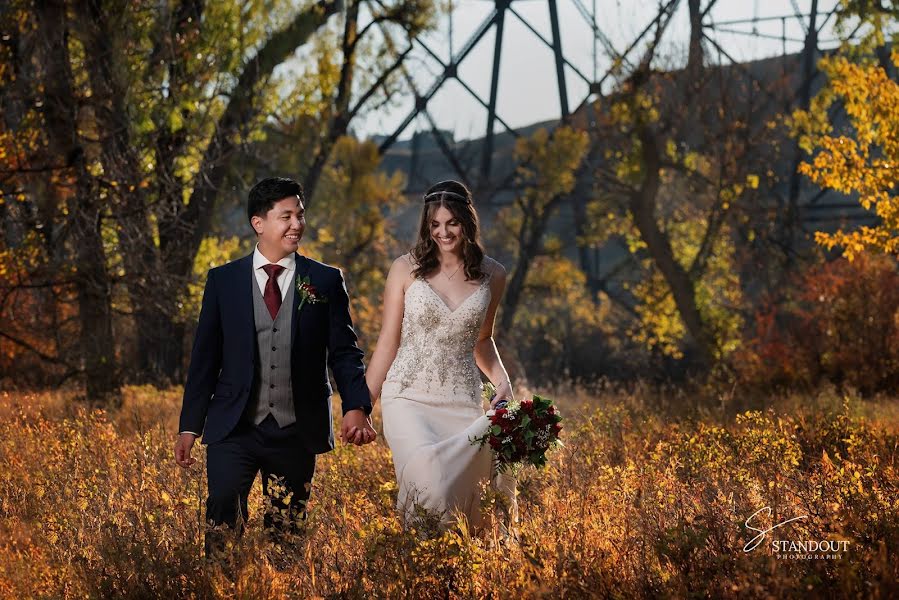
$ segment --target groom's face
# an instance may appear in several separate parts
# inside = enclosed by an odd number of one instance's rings
[[[305,230],[305,208],[298,196],[289,196],[276,202],[264,217],[255,216],[252,220],[252,224],[258,236],[259,243],[262,249],[270,254],[276,254],[282,257],[296,251]]]

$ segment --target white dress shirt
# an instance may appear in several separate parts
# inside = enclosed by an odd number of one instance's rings
[[[276,279],[280,290],[283,302],[287,295],[289,289],[288,285],[293,285],[294,277],[296,270],[296,261],[294,252],[290,254],[279,261],[275,264],[285,267]],[[255,279],[264,297],[265,287],[269,277],[262,267],[272,263],[260,252],[257,244],[253,254],[253,270]],[[191,433],[196,437],[200,437],[196,432],[184,431],[178,433]]]
[[[282,301],[286,298],[288,290],[288,286],[293,284],[294,276],[296,269],[295,253],[291,253],[274,264],[285,267],[283,271],[278,275],[277,280],[278,286],[282,296]],[[257,283],[264,296],[265,287],[269,277],[263,269],[265,265],[271,264],[269,260],[260,252],[257,244],[253,254],[253,269]]]

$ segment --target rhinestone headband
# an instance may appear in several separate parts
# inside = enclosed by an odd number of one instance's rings
[[[425,203],[426,203],[438,200],[431,197],[438,196],[448,196],[453,197],[450,199],[457,199],[462,202],[466,204],[470,204],[469,198],[460,194],[450,191],[441,191],[443,190],[433,192],[424,196],[423,199]]]

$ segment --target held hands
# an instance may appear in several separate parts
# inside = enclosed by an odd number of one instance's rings
[[[378,436],[372,425],[370,417],[366,415],[364,410],[360,409],[354,409],[347,412],[343,417],[340,438],[345,444],[353,444],[359,446],[372,442]]]
[[[513,394],[511,384],[511,382],[507,379],[497,386],[495,395],[490,403],[490,408],[495,410],[497,403],[504,401],[508,403],[513,400]]]
[[[197,437],[191,433],[180,433],[175,445],[174,454],[176,463],[183,468],[188,468],[197,461],[191,457],[191,451]]]

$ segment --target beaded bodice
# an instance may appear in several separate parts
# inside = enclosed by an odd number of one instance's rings
[[[409,285],[405,293],[400,347],[385,380],[399,385],[401,391],[410,390],[415,392],[414,397],[424,402],[445,403],[481,403],[481,376],[474,359],[474,348],[491,298],[489,274],[471,294],[452,311],[425,279],[417,278]]]

